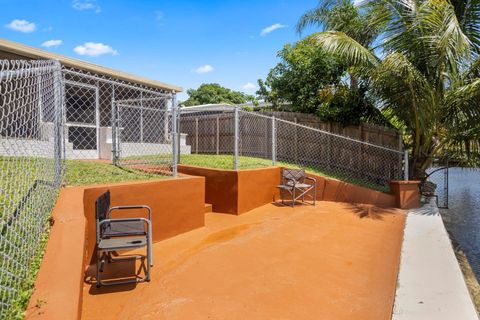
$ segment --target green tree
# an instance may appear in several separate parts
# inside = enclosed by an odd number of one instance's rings
[[[197,89],[190,89],[186,91],[189,96],[189,98],[184,102],[180,105],[186,106],[190,106],[206,104],[218,104],[222,103],[227,104],[240,104],[250,102],[255,102],[255,97],[241,92],[232,90],[221,86],[215,83],[211,83],[209,84],[203,84]]]
[[[379,100],[379,105],[394,118],[399,125],[405,128],[408,138],[405,145],[411,149],[411,177],[423,180],[427,168],[431,165],[434,157],[446,152],[465,151],[469,161],[478,161],[478,152],[480,148],[480,87],[478,50],[480,6],[479,0],[469,0],[466,5],[460,1],[436,0],[380,0],[367,2],[360,10],[370,17],[372,28],[383,24],[385,28],[378,41],[379,47],[374,50],[339,30],[322,32],[314,36],[324,51],[337,55],[361,76],[363,82]]]
[[[335,85],[339,83],[344,70],[336,60],[331,55],[327,55],[311,37],[298,42],[294,45],[289,44],[285,45],[283,49],[279,51],[277,55],[281,60],[275,67],[271,69],[265,81],[259,80],[259,90],[257,93],[267,101],[273,103],[276,107],[286,103],[291,103],[293,110],[308,113],[315,113],[317,108],[323,101],[321,91],[325,89],[330,85]]]
[[[365,89],[357,87],[354,93],[348,90],[348,85],[342,81],[346,71],[346,67],[332,55],[325,52],[311,35],[293,45],[287,44],[278,54],[280,61],[275,67],[271,69],[265,80],[258,80],[259,88],[257,94],[266,101],[272,103],[275,108],[285,109],[288,103],[288,110],[299,112],[316,114],[321,120],[350,124],[357,124],[361,122],[374,122],[384,124],[385,122],[379,111],[370,100],[364,95]]]
[[[299,34],[303,32],[306,27],[311,26],[319,27],[323,31],[335,30],[343,32],[364,46],[370,48],[377,37],[386,28],[386,23],[382,20],[377,19],[376,11],[373,10],[362,13],[357,5],[351,0],[323,0],[319,2],[318,6],[308,11],[300,17],[296,27]],[[348,72],[350,80],[350,86],[353,91],[359,89],[358,78],[354,68],[349,68]],[[362,94],[362,90],[355,95]]]

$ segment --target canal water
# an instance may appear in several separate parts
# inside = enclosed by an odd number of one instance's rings
[[[480,282],[480,169],[449,168],[449,209],[442,209],[441,212],[446,228],[456,241],[467,257],[474,272]]]

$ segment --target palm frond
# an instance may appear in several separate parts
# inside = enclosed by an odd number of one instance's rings
[[[325,51],[333,54],[341,58],[349,65],[370,68],[378,65],[380,60],[375,56],[373,52],[366,48],[343,32],[331,31],[315,34],[314,38]]]
[[[480,57],[476,57],[478,58],[474,61],[472,63],[467,69],[464,73],[462,77],[464,79],[469,79],[480,78]]]
[[[410,35],[404,33],[411,28],[417,8],[417,6],[414,1],[408,0],[404,0],[400,1],[396,0],[379,0],[377,1],[370,1],[365,7],[370,11],[376,11],[378,16],[376,19],[382,19],[388,21],[388,25],[385,29],[384,36],[385,40],[383,44],[385,47],[399,49],[397,42],[401,44],[403,43],[402,39]]]
[[[444,119],[447,120],[462,122],[467,121],[471,124],[477,126],[480,124],[480,78],[476,78],[462,86],[448,90],[445,96],[444,107],[445,111],[444,115]],[[453,124],[454,127],[457,124]]]
[[[302,34],[302,33],[307,27],[314,26],[320,26],[324,23],[325,19],[326,11],[322,8],[315,8],[304,13],[300,18],[296,25],[296,30],[298,34]]]
[[[442,112],[443,117],[442,121],[445,129],[446,142],[445,149],[447,150],[457,158],[462,159],[467,165],[480,165],[480,105],[477,101],[480,101],[480,77],[465,85],[448,91],[446,95]]]
[[[308,27],[313,26],[318,26],[325,30],[326,26],[327,19],[330,8],[338,2],[338,0],[324,0],[319,2],[318,6],[304,13],[300,18],[296,25],[296,30],[299,35]]]
[[[459,21],[462,29],[466,36],[469,38],[473,45],[477,54],[480,54],[480,0],[450,0],[452,5],[454,8],[457,18]]]
[[[419,10],[417,18],[418,27],[422,34],[420,40],[424,43],[425,53],[431,60],[433,59],[442,69],[449,68],[449,71],[457,72],[458,62],[470,57],[471,47],[471,42],[463,32],[460,24],[455,13],[454,7],[447,1],[441,1],[431,0],[424,3]]]
[[[388,55],[370,74],[373,87],[383,104],[401,119],[409,124],[409,128],[424,129],[429,127],[435,111],[435,98],[433,94],[433,90],[427,78],[401,53],[396,52]]]

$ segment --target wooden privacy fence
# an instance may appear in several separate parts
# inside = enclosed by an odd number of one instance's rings
[[[233,154],[234,150],[234,116],[232,112],[226,113],[199,113],[184,115],[180,115],[180,125],[179,132],[186,134],[186,144],[191,146],[191,154]]]
[[[275,111],[262,111],[261,114],[272,116],[281,119],[315,128],[329,132],[349,137],[358,140],[369,142],[378,145],[387,146],[393,149],[402,150],[402,134],[400,131],[393,128],[372,124],[365,124],[344,126],[338,123],[322,122],[315,115],[302,113]]]

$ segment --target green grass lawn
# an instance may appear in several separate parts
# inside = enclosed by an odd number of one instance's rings
[[[231,155],[191,154],[182,154],[180,157],[180,164],[205,167],[220,169],[233,169],[233,156]],[[306,172],[320,176],[338,179],[350,183],[358,185],[375,190],[384,192],[388,191],[388,187],[383,186],[359,179],[352,178],[347,176],[336,174],[328,173],[315,167],[301,166],[292,163],[280,161],[276,161],[276,166],[279,166],[298,169],[302,168],[306,170]],[[239,158],[239,170],[267,167],[273,165],[271,159],[266,159],[253,157],[241,156]]]
[[[198,154],[181,154],[179,164],[206,167],[208,168],[233,170],[233,155]],[[364,180],[350,177],[346,175],[338,174],[332,172],[328,172],[317,167],[302,166],[284,161],[277,161],[275,166],[280,166],[292,168],[303,168],[308,172],[316,175],[338,179],[347,182],[375,190],[384,192],[388,191],[388,187],[377,184]],[[254,157],[240,156],[239,159],[239,170],[267,167],[272,165],[272,160]],[[128,157],[124,159],[125,163],[132,162],[132,163],[141,162],[146,162],[152,165],[158,165],[165,166],[168,162],[170,156],[163,154],[165,155],[151,155],[139,157]]]
[[[10,203],[18,202],[35,181],[39,179],[53,181],[53,174],[43,171],[53,171],[53,160],[22,157],[17,158],[7,157],[0,157],[1,191],[0,202],[4,203],[10,197]],[[118,167],[108,163],[88,161],[68,160],[66,164],[66,185],[73,186],[111,183],[132,181],[162,179],[169,176],[147,173],[127,167]],[[233,155],[185,154],[181,154],[180,159],[180,164],[222,169],[233,169]],[[328,173],[315,167],[304,167],[307,172],[321,176],[334,178],[380,191],[386,191],[386,188],[363,180],[350,178],[345,176]],[[241,156],[239,160],[239,170],[272,166],[272,160],[253,157]],[[147,156],[137,159],[153,165],[159,164],[166,165],[165,156]],[[293,168],[300,168],[301,166],[286,162],[277,161],[275,165]],[[136,160],[134,157],[127,160]],[[12,197],[16,200],[11,201]]]
[[[180,157],[180,164],[198,166],[221,169],[233,169],[233,156],[229,155],[217,155],[195,154],[182,154]],[[255,158],[257,157],[239,156],[239,168],[240,170],[266,167],[273,166],[271,159]],[[291,168],[301,168],[300,166],[287,162],[277,161],[275,165],[278,166],[283,166]],[[308,168],[309,172],[323,176],[329,176],[316,168]]]
[[[66,163],[66,184],[72,186],[98,184],[122,182],[131,181],[144,180],[161,179],[165,177],[165,176],[153,174],[148,174],[138,170],[129,169],[128,167],[118,167],[111,164],[98,162],[92,162],[73,160],[68,160]]]

